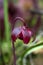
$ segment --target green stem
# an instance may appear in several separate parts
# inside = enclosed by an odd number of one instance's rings
[[[8,17],[8,0],[4,0],[4,18],[5,30],[5,35],[6,41],[9,41],[9,32],[10,34],[9,29]]]

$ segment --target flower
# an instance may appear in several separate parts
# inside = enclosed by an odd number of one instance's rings
[[[22,26],[14,28],[11,34],[11,37],[13,41],[16,41],[17,38],[22,39],[20,40],[24,40],[22,41],[27,44],[30,40],[32,36],[32,32],[29,28],[24,25],[25,26]],[[15,22],[17,19],[16,17],[16,19]],[[19,17],[18,19],[20,19]]]

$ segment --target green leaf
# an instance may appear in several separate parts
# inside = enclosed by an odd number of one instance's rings
[[[39,44],[34,44],[25,50],[23,54],[21,56],[21,62],[22,64],[20,65],[23,65],[23,60],[26,56],[39,49],[43,48],[43,41],[41,42],[37,43]]]
[[[5,35],[7,43],[9,40],[10,31],[9,28],[10,30],[9,26],[8,17],[8,0],[4,0],[4,18],[5,30]]]

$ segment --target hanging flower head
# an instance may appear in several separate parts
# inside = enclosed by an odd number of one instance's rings
[[[13,29],[11,37],[13,41],[16,41],[17,38],[22,39],[20,40],[24,40],[22,41],[27,44],[30,40],[32,36],[32,32],[26,25],[24,21],[21,17],[16,17],[14,20],[15,23],[17,19],[18,20],[21,20],[22,21],[24,25]]]

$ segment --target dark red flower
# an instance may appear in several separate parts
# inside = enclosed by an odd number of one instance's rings
[[[16,41],[17,38],[22,39],[20,40],[24,40],[22,41],[27,44],[30,40],[32,36],[32,32],[29,28],[25,26],[20,26],[22,27],[18,27],[13,29],[11,37],[13,41]],[[17,20],[16,18],[15,22]]]

